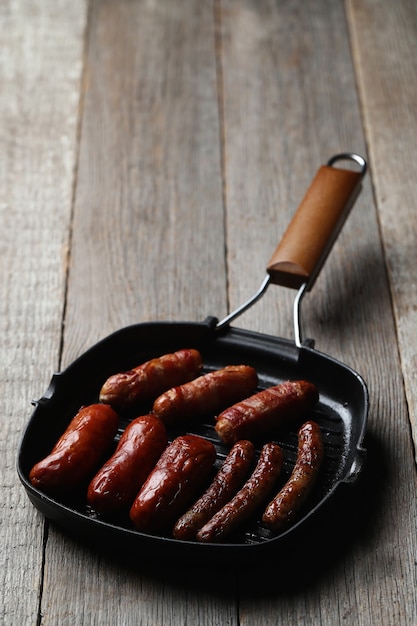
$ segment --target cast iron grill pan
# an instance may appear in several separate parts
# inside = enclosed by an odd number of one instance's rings
[[[285,240],[297,216],[306,204],[316,207],[315,191],[320,187],[323,196],[322,171],[337,178],[329,193],[329,199],[320,212],[332,209],[338,203],[344,219],[357,194],[365,169],[365,162],[356,155],[338,155],[319,171],[286,234],[271,259],[266,280],[253,298],[221,322],[212,316],[203,322],[159,322],[138,324],[119,330],[92,347],[62,372],[54,375],[43,397],[34,403],[35,407],[20,444],[17,469],[28,496],[36,508],[66,531],[90,543],[141,557],[162,552],[166,556],[213,558],[228,556],[235,559],[259,556],[267,551],[285,546],[291,535],[297,533],[323,506],[342,484],[354,483],[366,456],[362,445],[365,432],[368,409],[367,388],[360,375],[350,368],[313,348],[313,342],[302,342],[299,321],[299,307],[302,296],[310,289],[330,248],[328,244],[330,234],[326,235],[326,251],[321,244],[320,258],[315,258],[307,277],[288,272],[288,251],[284,249],[286,274],[283,279],[280,247],[289,245]],[[320,425],[324,444],[324,461],[313,493],[293,524],[282,532],[274,533],[263,526],[258,515],[248,521],[239,532],[222,542],[205,544],[176,540],[169,536],[145,534],[135,531],[126,514],[118,518],[102,518],[89,508],[86,502],[86,486],[69,498],[57,500],[45,495],[30,484],[28,477],[33,464],[48,454],[80,406],[97,402],[102,383],[113,373],[126,370],[152,358],[183,348],[197,348],[202,354],[205,373],[233,364],[249,364],[257,370],[260,390],[290,379],[305,379],[314,383],[319,391],[319,402],[313,411],[268,439],[280,443],[284,454],[284,463],[279,486],[289,478],[297,456],[297,429],[305,419],[313,419]],[[262,295],[270,281],[298,289],[294,311],[295,343],[289,340],[252,332],[230,326],[230,322]],[[186,432],[203,436],[213,442],[217,451],[216,470],[230,450],[219,439],[214,429],[214,415],[168,429],[169,441]],[[131,419],[150,410],[150,405],[135,408],[134,413],[123,413],[114,445]],[[333,167],[333,162],[341,159],[352,159],[362,164],[360,173]],[[264,440],[254,441],[258,456]],[[331,227],[331,236],[342,227],[340,223]],[[349,188],[344,194],[340,193],[340,181]]]

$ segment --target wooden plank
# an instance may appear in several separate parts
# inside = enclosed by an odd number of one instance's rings
[[[359,487],[334,510],[332,519],[285,558],[266,565],[263,570],[243,570],[241,578],[240,624],[369,624],[413,623],[417,616],[414,588],[416,541],[412,520],[416,513],[416,489],[400,365],[395,351],[396,337],[377,218],[368,177],[360,198],[308,300],[304,304],[304,317],[308,335],[316,338],[319,350],[332,354],[363,374],[370,388],[370,408],[368,438],[368,461]],[[366,152],[343,3],[326,1],[320,3],[290,2],[243,2],[225,1],[222,19],[226,173],[227,245],[232,305],[242,302],[259,284],[269,257],[318,167],[334,153],[348,151]],[[242,318],[242,326],[275,334],[292,335],[288,322],[293,294],[270,289],[264,299]],[[244,242],[235,239],[237,232]]]
[[[223,215],[213,17],[211,4],[183,0],[163,4],[114,0],[92,2],[85,86],[85,101],[72,240],[63,361],[65,365],[92,343],[116,329],[135,322],[157,319],[203,320],[210,311],[220,313],[226,309],[226,284],[224,262]],[[150,562],[137,562],[137,571],[117,566],[50,530],[46,552],[45,589],[42,602],[43,624],[111,624],[233,624],[236,620],[234,585],[228,602],[212,589],[226,585],[222,571],[214,581],[209,573],[200,572],[199,577],[212,584],[193,587],[195,580],[183,580],[179,565],[155,561],[156,575],[147,574]],[[65,554],[66,567],[62,568],[62,555]]]
[[[352,37],[354,58],[356,64],[377,203],[394,307],[402,367],[415,449],[417,445],[417,355],[415,344],[417,321],[417,284],[416,277],[417,255],[416,249],[417,231],[417,222],[415,214],[415,199],[417,191],[414,162],[415,140],[417,136],[417,123],[415,112],[417,101],[417,4],[412,1],[403,0],[395,3],[385,1],[347,2]]]
[[[79,2],[37,0],[32,3],[3,1],[0,8],[0,117],[1,139],[0,164],[0,219],[1,241],[0,284],[1,383],[3,406],[0,417],[1,423],[2,494],[0,511],[1,539],[0,561],[1,581],[1,614],[3,624],[37,624],[42,568],[43,518],[35,512],[17,478],[15,457],[21,435],[31,411],[30,400],[40,397],[48,384],[52,371],[58,367],[66,270],[66,261],[77,145],[77,130],[80,80],[82,67],[83,37],[86,19],[85,3]]]
[[[127,324],[158,319],[180,319],[201,321],[209,314],[222,315],[225,311],[225,289],[220,157],[212,7],[198,7],[194,2],[170,3],[169,8],[155,3],[104,2],[93,5],[91,42],[86,72],[86,102],[78,181],[67,317],[67,324],[72,330],[65,335],[65,362],[101,337]]]

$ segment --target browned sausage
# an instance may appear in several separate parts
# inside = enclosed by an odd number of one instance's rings
[[[221,539],[230,534],[245,522],[248,518],[260,505],[272,490],[281,471],[283,458],[280,446],[274,443],[268,443],[263,446],[259,460],[253,474],[236,495],[213,516],[197,533],[197,540],[203,542],[209,542]]]
[[[288,525],[293,519],[298,510],[308,497],[316,481],[324,454],[321,432],[319,427],[314,421],[308,421],[300,428],[298,436],[298,450],[296,463],[289,480],[270,503],[263,514],[262,520],[267,526],[276,531]]]
[[[215,428],[217,433],[224,443],[231,445],[239,439],[251,439],[265,433],[273,433],[290,419],[296,419],[312,408],[318,400],[318,391],[314,384],[302,380],[284,382],[276,386],[263,390],[225,410],[218,416]]]
[[[248,474],[254,457],[254,445],[248,441],[243,440],[236,443],[230,451],[208,489],[177,522],[174,527],[173,534],[176,539],[189,540],[194,539],[197,532],[222,506],[231,499],[242,485]]]
[[[99,397],[100,401],[111,405],[118,410],[125,410],[140,402],[153,400],[166,390],[174,386],[190,381],[200,373],[202,368],[202,361],[200,353],[193,349],[183,349],[171,354],[167,354],[144,363],[128,371],[117,373],[107,379],[101,389]]]
[[[232,365],[224,368],[201,376],[183,385],[170,389],[155,400],[153,407],[154,413],[167,424],[215,412],[252,393],[256,389],[258,378],[254,368],[244,365]]]
[[[175,439],[164,451],[139,492],[130,510],[130,518],[136,528],[141,531],[155,533],[169,528],[184,511],[205,481],[209,479],[217,453],[212,443],[202,437],[194,435],[183,435]]]
[[[165,426],[156,416],[149,414],[137,418],[129,423],[122,435],[115,451],[111,458],[105,463],[90,483],[87,493],[87,502],[98,512],[104,514],[112,514],[131,506],[136,496],[148,475],[155,465],[168,443]]]
[[[103,404],[93,404],[82,408],[73,419],[48,456],[36,464],[32,469],[29,476],[31,484],[44,492],[53,495],[63,494],[79,486],[83,481],[91,478],[103,456],[109,448],[117,432],[119,417],[111,407]]]

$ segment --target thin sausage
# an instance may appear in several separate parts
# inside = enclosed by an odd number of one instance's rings
[[[103,404],[93,404],[81,408],[57,442],[49,455],[34,465],[29,476],[31,484],[46,493],[53,495],[60,495],[72,490],[80,485],[83,481],[91,478],[104,455],[110,447],[117,432],[119,416],[111,407]]]
[[[273,433],[290,419],[297,419],[313,407],[319,398],[317,389],[315,385],[307,381],[287,381],[259,392],[224,410],[217,418],[215,430],[223,442],[230,445],[240,439],[251,439],[267,433]]]
[[[217,453],[212,443],[202,437],[194,435],[183,435],[175,439],[164,451],[139,492],[130,510],[130,518],[137,530],[144,532],[158,532],[169,528],[185,510],[205,481],[209,479]]]
[[[201,376],[183,385],[171,388],[154,401],[153,412],[167,424],[185,420],[205,414],[214,413],[235,402],[251,394],[256,388],[258,381],[257,373],[254,368],[244,365],[232,365]]]
[[[196,536],[198,541],[205,542],[215,541],[229,535],[245,522],[249,517],[262,503],[274,487],[281,471],[283,458],[282,451],[279,445],[274,443],[268,443],[263,446],[259,460],[253,474],[236,495],[225,505],[198,531]]]
[[[122,435],[114,453],[98,472],[89,485],[87,493],[87,502],[98,512],[104,514],[112,514],[131,506],[138,492],[168,443],[165,426],[156,416],[149,414],[137,418],[128,424]]]
[[[128,371],[114,374],[105,381],[100,391],[99,398],[101,402],[109,404],[117,410],[124,410],[134,406],[139,402],[152,401],[167,389],[187,382],[198,376],[202,368],[202,361],[201,354],[195,349],[183,349],[176,352],[152,359]]]
[[[322,437],[320,427],[314,421],[307,421],[300,429],[298,435],[298,450],[296,463],[289,480],[265,509],[262,520],[268,527],[275,531],[287,526],[291,522],[302,505],[310,494],[317,478],[324,454]]]
[[[225,504],[231,499],[242,485],[248,475],[254,456],[254,445],[248,441],[243,440],[236,443],[230,451],[208,489],[176,523],[173,531],[174,539],[193,540],[198,530]]]

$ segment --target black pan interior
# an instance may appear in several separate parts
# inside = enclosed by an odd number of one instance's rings
[[[139,324],[122,329],[95,345],[60,374],[55,374],[44,396],[37,402],[22,439],[18,455],[18,473],[32,503],[47,517],[68,531],[96,544],[143,555],[150,550],[175,555],[180,551],[182,558],[187,555],[212,556],[228,554],[234,557],[244,554],[257,555],[281,545],[315,513],[342,483],[354,481],[360,469],[364,454],[362,446],[368,410],[368,398],[365,383],[355,371],[309,347],[297,348],[291,341],[229,327],[221,331],[216,330],[214,317],[202,323],[160,322]],[[257,519],[251,520],[240,533],[219,544],[198,544],[194,542],[180,542],[164,536],[151,536],[134,531],[127,518],[103,520],[87,508],[84,491],[67,500],[58,501],[48,497],[32,487],[28,479],[31,467],[48,453],[80,407],[97,401],[100,388],[107,377],[118,371],[123,371],[161,354],[192,346],[201,351],[206,372],[231,364],[247,364],[257,368],[260,390],[288,379],[306,379],[316,384],[320,394],[320,400],[313,414],[305,417],[318,421],[324,437],[325,457],[320,479],[310,500],[294,526],[277,535],[267,531]],[[214,430],[214,419],[206,419],[169,432],[170,439],[183,432],[199,434],[212,440],[218,453],[217,467],[229,451],[219,440]],[[296,458],[297,444],[297,423],[275,437],[284,450],[283,482],[289,477]],[[131,418],[147,411],[150,407],[143,407],[132,415],[122,415],[118,438]]]

